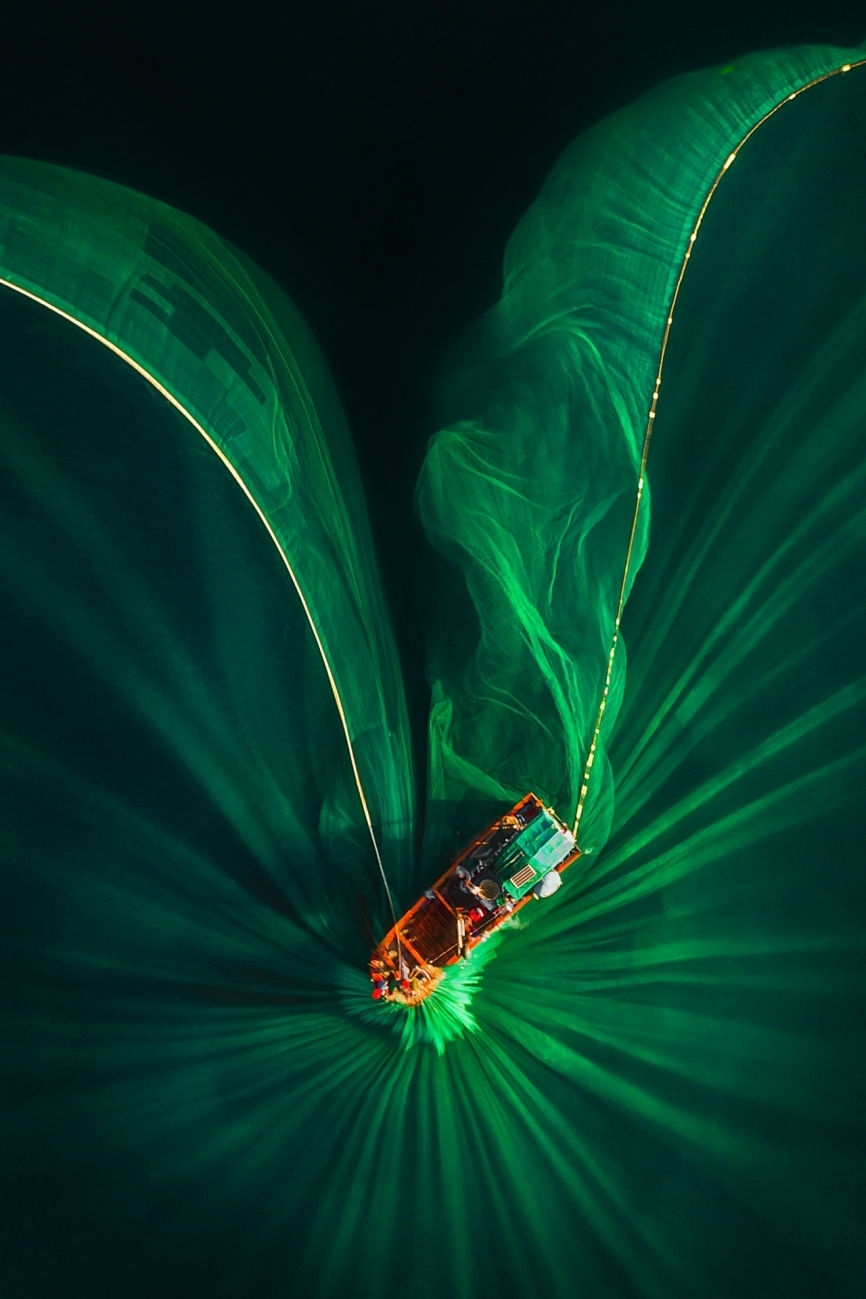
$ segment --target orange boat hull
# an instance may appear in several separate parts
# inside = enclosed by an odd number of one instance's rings
[[[374,998],[414,1006],[426,999],[441,982],[446,968],[470,957],[472,950],[538,895],[541,881],[561,872],[581,854],[568,829],[533,793],[528,794],[466,845],[435,882],[383,937],[371,957],[370,970]]]

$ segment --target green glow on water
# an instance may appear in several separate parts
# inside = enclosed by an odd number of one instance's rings
[[[482,990],[485,969],[495,956],[503,938],[519,926],[516,919],[505,925],[474,950],[471,959],[446,969],[442,980],[433,995],[416,1007],[405,1007],[397,1003],[381,1005],[371,1001],[369,980],[365,972],[347,971],[343,999],[347,1012],[373,1026],[395,1032],[406,1050],[426,1045],[433,1046],[441,1056],[449,1043],[479,1028],[472,1006],[475,997]]]
[[[652,457],[652,536],[627,606],[614,702],[581,858],[558,896],[474,954],[419,1013],[372,1004],[363,966],[387,915],[321,657],[272,543],[223,466],[173,408],[96,344],[32,303],[3,299],[1,561],[9,628],[3,743],[5,1146],[10,1187],[4,1265],[10,1294],[177,1294],[442,1295],[856,1295],[864,1289],[864,879],[863,475],[864,185],[848,164],[860,146],[865,93],[852,75],[799,98],[757,135],[729,173],[700,234],[671,338]],[[510,247],[504,302],[477,331],[442,398],[448,412],[418,488],[422,517],[444,560],[429,627],[433,696],[429,806],[421,861],[413,860],[408,728],[400,700],[365,691],[373,660],[394,678],[392,654],[353,471],[319,395],[300,423],[324,499],[340,501],[340,546],[316,529],[314,504],[294,482],[323,566],[309,568],[311,600],[342,610],[354,630],[339,682],[361,711],[352,731],[401,905],[413,901],[447,852],[525,785],[563,801],[572,796],[605,662],[622,535],[666,292],[700,192],[685,156],[712,174],[732,142],[709,123],[682,153],[664,106],[707,106],[689,79],[574,147]],[[629,252],[651,179],[645,123],[664,160],[682,163],[685,190],[655,212],[650,244]],[[711,75],[727,95],[745,96],[752,66],[764,103],[792,71],[785,58]],[[624,148],[611,208],[602,205],[598,165],[614,135]],[[579,282],[562,240],[570,229],[589,267],[585,298],[569,313]],[[589,411],[604,426],[601,444],[573,433]],[[612,220],[594,259],[588,213]],[[463,489],[463,508],[446,516],[446,492]],[[793,60],[814,70],[831,60],[816,53]],[[636,172],[628,122],[644,142]]]

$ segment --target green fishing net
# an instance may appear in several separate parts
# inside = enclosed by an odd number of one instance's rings
[[[7,618],[3,814],[7,932],[3,960],[8,1215],[4,1278],[12,1294],[340,1293],[626,1295],[859,1293],[866,1278],[857,1220],[864,1194],[862,884],[864,720],[863,346],[866,294],[863,71],[842,72],[787,100],[858,54],[814,48],[761,55],[671,82],[586,133],[564,155],[508,244],[502,298],[458,348],[442,384],[415,501],[432,554],[425,592],[430,717],[407,716],[398,660],[349,435],[325,365],[296,311],[261,271],[195,220],[104,181],[13,158],[0,163],[2,566]],[[531,787],[579,827],[583,855],[555,899],[535,905],[416,1013],[370,1003],[365,959],[391,916],[415,900],[459,844]],[[411,728],[428,730],[427,799],[415,808]],[[647,429],[654,424],[648,477],[628,554]],[[688,252],[657,400],[653,400],[671,303]]]

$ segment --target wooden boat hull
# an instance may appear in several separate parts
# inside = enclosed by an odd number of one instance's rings
[[[370,970],[374,998],[414,1006],[426,999],[440,983],[447,967],[469,958],[474,948],[535,899],[556,890],[561,874],[580,854],[570,829],[531,791],[466,845],[435,882],[383,937],[371,957]]]

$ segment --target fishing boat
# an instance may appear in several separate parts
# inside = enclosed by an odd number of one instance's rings
[[[531,901],[552,895],[561,885],[561,874],[580,854],[573,832],[531,791],[462,849],[435,883],[406,911],[376,947],[369,965],[373,999],[417,1006],[436,989],[447,967],[470,958],[472,951]]]

